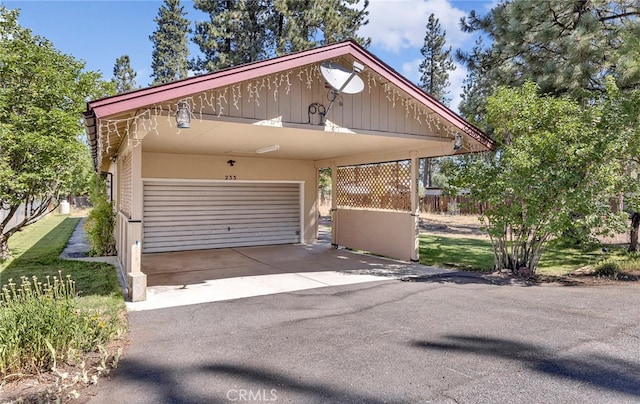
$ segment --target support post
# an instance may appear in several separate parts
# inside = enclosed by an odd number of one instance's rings
[[[147,278],[145,274],[141,272],[141,253],[140,244],[137,239],[133,245],[132,243],[130,252],[131,258],[131,271],[127,274],[128,292],[128,297],[131,302],[143,301],[146,300]]]
[[[419,161],[416,150],[410,153],[411,161],[410,185],[411,211],[411,216],[413,217],[411,230],[413,243],[411,254],[411,262],[419,262]]]
[[[143,204],[142,160],[142,145],[138,143],[132,147],[132,164],[131,216],[128,222],[129,236],[127,240],[135,241],[129,246],[130,256],[130,266],[127,278],[129,298],[131,302],[142,301],[146,300],[147,277],[141,270],[141,250],[142,230]]]
[[[331,161],[331,216],[332,224],[331,239],[331,243],[334,248],[338,248],[338,239],[337,234],[338,230],[337,209],[337,167],[335,161]]]

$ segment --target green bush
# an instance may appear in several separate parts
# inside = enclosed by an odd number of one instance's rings
[[[31,280],[23,276],[20,286],[11,280],[3,286],[0,296],[0,372],[3,376],[14,374],[40,373],[55,368],[56,363],[72,362],[78,358],[81,353],[97,351],[99,346],[107,343],[120,327],[120,320],[117,312],[103,313],[96,310],[83,310],[78,307],[74,281],[68,276],[64,279],[59,272],[59,276],[47,277],[43,284],[34,275]]]
[[[91,246],[91,252],[95,255],[102,256],[116,254],[114,234],[115,226],[115,214],[112,203],[108,199],[105,190],[104,181],[98,179],[95,183],[90,193],[91,200],[93,207],[88,216],[85,227]]]
[[[605,277],[617,278],[618,275],[621,269],[619,262],[611,259],[608,259],[603,261],[596,265],[595,270],[595,275]]]

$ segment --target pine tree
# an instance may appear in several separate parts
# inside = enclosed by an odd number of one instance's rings
[[[204,56],[191,61],[191,65],[193,69],[201,72],[214,71],[263,59],[269,56],[273,41],[271,32],[268,28],[269,22],[270,1],[260,0],[217,1],[205,0],[197,0],[193,3],[195,8],[209,14],[210,21],[196,22],[193,40],[199,47]]]
[[[129,55],[124,55],[116,59],[113,71],[113,77],[112,81],[115,85],[116,93],[122,93],[134,90],[138,88],[135,79],[136,73],[131,66]]]
[[[637,31],[640,8],[637,3],[626,0],[596,1],[573,0],[514,0],[496,5],[486,16],[479,16],[473,10],[462,22],[464,31],[481,33],[492,41],[492,45],[482,54],[485,73],[491,81],[500,85],[520,86],[527,80],[532,80],[538,84],[541,94],[569,95],[578,100],[586,100],[592,91],[605,92],[604,78],[608,75],[616,76],[620,89],[633,88],[637,84],[629,80],[621,60],[626,44],[625,39],[634,37],[633,30]],[[467,63],[478,63],[474,59],[477,55],[461,54],[461,61]]]
[[[306,49],[351,38],[368,47],[370,39],[357,36],[357,30],[366,23],[368,0],[364,2],[362,8],[355,8],[360,0],[249,0],[227,1],[195,0],[195,7],[200,10],[209,14],[209,21],[197,22],[193,40],[199,47],[203,56],[191,61],[190,66],[195,70],[202,72],[212,71]]]
[[[424,58],[418,69],[421,74],[420,83],[420,87],[432,96],[446,105],[451,101],[447,96],[449,83],[449,71],[455,70],[455,66],[451,55],[452,47],[446,48],[446,32],[442,30],[439,21],[432,12],[429,17],[426,27],[426,33],[421,53]],[[423,159],[422,168],[423,168],[422,181],[425,188],[433,186],[433,176],[441,162],[436,159]]]
[[[185,18],[186,14],[180,0],[164,0],[164,4],[160,8],[157,16],[154,20],[157,24],[157,29],[149,38],[153,44],[152,61],[152,71],[153,85],[165,83],[180,79],[186,78],[188,74],[188,58],[189,54],[187,34],[191,32],[189,19]]]
[[[435,98],[448,105],[451,99],[447,97],[449,82],[449,71],[455,70],[455,65],[451,53],[452,47],[445,48],[446,44],[446,31],[443,31],[438,20],[433,13],[429,16],[426,28],[426,33],[421,53],[424,58],[418,69],[421,74],[420,83],[421,88]]]
[[[461,101],[458,107],[460,114],[473,124],[482,127],[486,127],[486,107],[485,109],[486,100],[496,87],[488,79],[488,72],[485,71],[487,64],[483,63],[484,45],[482,37],[478,37],[474,46],[468,54],[474,57],[470,57],[466,67],[468,71],[467,75],[463,82]],[[461,59],[459,50],[456,55],[457,59]]]

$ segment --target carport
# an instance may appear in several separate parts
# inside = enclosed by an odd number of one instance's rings
[[[106,173],[117,213],[117,254],[127,276],[131,300],[144,300],[146,288],[145,261],[157,253],[216,250],[208,259],[222,259],[220,249],[314,243],[318,229],[318,168],[332,168],[333,245],[368,251],[403,260],[418,261],[418,158],[488,150],[493,145],[489,138],[354,42],[347,41],[90,102],[84,117],[97,171]],[[352,68],[364,85],[362,91],[351,95],[330,87],[320,69],[328,63],[346,70]]]

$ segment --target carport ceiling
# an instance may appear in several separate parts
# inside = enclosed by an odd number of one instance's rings
[[[142,141],[143,152],[158,152],[184,154],[244,156],[267,158],[311,160],[323,160],[349,156],[388,152],[407,152],[426,148],[434,150],[436,154],[451,154],[451,139],[411,135],[392,135],[380,132],[353,133],[327,131],[323,126],[311,125],[288,125],[293,127],[281,127],[265,126],[261,122],[243,123],[222,121],[211,119],[193,119],[190,128],[179,130],[166,119],[159,119],[157,130],[147,134]],[[261,154],[256,153],[257,149],[279,144],[279,150]]]

